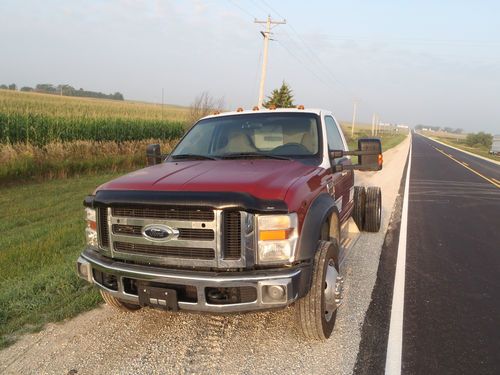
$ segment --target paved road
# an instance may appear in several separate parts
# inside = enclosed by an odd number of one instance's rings
[[[409,194],[405,297],[403,329],[403,350],[402,365],[404,374],[500,374],[500,187],[500,166],[490,163],[439,144],[416,134],[413,139]]]
[[[340,311],[333,337],[325,343],[304,342],[293,328],[293,309],[279,312],[238,315],[221,317],[192,314],[169,314],[147,309],[134,314],[116,314],[107,308],[99,308],[61,324],[52,324],[40,333],[28,335],[11,347],[0,352],[0,372],[11,373],[65,373],[74,369],[80,373],[215,373],[259,374],[278,373],[316,374],[351,374],[384,374],[388,340],[400,225],[406,218],[402,214],[404,183],[400,184],[407,155],[407,142],[388,152],[383,172],[360,174],[357,183],[379,184],[383,190],[384,217],[383,228],[388,228],[387,235],[363,233],[344,265],[346,280],[345,302]],[[408,200],[407,236],[402,341],[402,374],[500,374],[500,187],[500,167],[415,135],[413,139]]]

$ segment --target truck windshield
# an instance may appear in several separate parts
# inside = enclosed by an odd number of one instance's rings
[[[319,155],[318,118],[315,114],[307,113],[279,113],[271,113],[247,114],[211,118],[199,121],[186,135],[171,154],[174,160],[187,159],[187,155],[199,158],[216,158],[249,157],[266,157],[281,156],[291,158],[296,157],[301,158]]]

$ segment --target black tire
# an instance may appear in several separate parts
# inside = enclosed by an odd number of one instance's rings
[[[364,230],[368,232],[378,232],[380,228],[381,224],[382,205],[381,198],[381,189],[378,187],[368,187],[366,191],[365,216],[364,226]]]
[[[352,216],[359,230],[362,231],[364,228],[365,216],[365,212],[366,192],[365,187],[361,186],[354,186],[354,207],[353,211]]]
[[[131,304],[123,302],[116,298],[106,291],[100,290],[100,293],[106,304],[117,310],[131,312],[139,310],[141,307],[138,305]]]
[[[332,303],[332,298],[335,298],[335,291],[338,272],[335,256],[338,252],[336,248],[338,246],[335,242],[323,241],[319,241],[318,247],[314,261],[311,288],[306,296],[297,301],[296,306],[297,320],[303,334],[306,338],[316,340],[325,340],[329,338],[333,330],[335,323],[337,311],[337,305]],[[327,281],[333,279],[333,285]],[[329,293],[326,297],[325,291]]]

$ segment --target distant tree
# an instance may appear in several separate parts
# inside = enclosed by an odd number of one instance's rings
[[[217,98],[213,98],[207,90],[198,95],[195,99],[191,105],[188,116],[188,126],[191,126],[201,118],[213,113],[217,111],[222,111],[224,107],[224,97]]]
[[[117,100],[124,100],[124,96],[120,92],[116,92],[112,95],[112,99]]]
[[[17,90],[17,88],[16,84],[13,83],[9,85],[8,88],[9,90],[13,90],[13,91]]]
[[[56,87],[55,87],[51,84],[37,84],[35,90],[35,91],[49,93],[56,93],[57,91]]]
[[[4,84],[2,84],[1,86],[0,84],[0,89],[2,89],[7,90],[8,88],[8,86]]]
[[[449,133],[453,133],[454,129],[450,127],[446,127],[445,126],[444,131]]]
[[[478,132],[480,133],[472,133],[468,134],[466,138],[465,143],[470,146],[484,146],[488,148],[490,148],[492,144],[493,140],[493,136],[490,134],[482,132]]]
[[[56,92],[58,93],[62,93],[62,95],[69,96],[73,96],[74,91],[75,91],[74,87],[71,86],[67,84],[61,84],[57,86]]]
[[[108,99],[119,100],[124,100],[123,94],[116,92],[113,94],[105,94],[101,92],[88,91],[81,88],[77,90],[70,85],[66,84],[60,84],[56,86],[49,84],[37,84],[34,91],[39,92],[51,94],[61,94],[65,96],[89,97],[96,98]]]
[[[455,129],[453,133],[457,134],[461,134],[463,133],[463,129],[462,128],[459,128]]]
[[[33,88],[26,86],[25,86],[21,88],[20,91],[27,92],[32,92],[33,90]]]
[[[271,94],[268,98],[267,102],[263,103],[264,108],[269,108],[270,106],[274,106],[277,108],[290,108],[295,106],[293,103],[293,93],[291,89],[285,81],[283,81],[281,87],[278,89],[274,89]]]

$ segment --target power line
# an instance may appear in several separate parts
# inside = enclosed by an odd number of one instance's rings
[[[298,32],[291,23],[286,24],[301,43],[296,42],[285,32],[289,39],[295,43],[303,53],[306,58],[326,73],[325,76],[336,86],[341,86],[351,97],[351,98],[359,103],[361,102],[365,103],[368,107],[372,107],[366,102],[368,101],[362,99],[359,95],[355,94],[347,85],[342,82],[333,74],[329,68],[319,57],[316,53],[309,45],[306,41]],[[274,8],[265,0],[260,0],[263,4],[269,8],[272,12],[281,17],[284,16]],[[308,68],[309,72],[312,70]],[[317,74],[313,74],[317,77]],[[322,79],[320,80],[325,83]],[[288,50],[289,54],[291,52]]]
[[[338,79],[331,71],[304,39],[297,31],[292,24],[288,23],[287,25],[301,43],[302,44],[297,43],[299,48],[306,52],[305,55],[322,70],[326,73],[327,76],[331,79],[333,83],[342,87],[353,99],[357,97],[350,89],[350,88]],[[270,10],[281,17],[283,17],[277,10],[268,4],[265,0],[260,1],[267,6]]]
[[[256,18],[253,14],[249,12],[238,4],[237,2],[232,0],[228,0],[231,4],[239,9],[239,10],[253,18]]]
[[[500,44],[500,40],[446,40],[411,38],[378,38],[358,36],[353,37],[349,36],[336,36],[330,38],[334,40],[353,41],[380,42],[389,43],[408,43],[427,44],[425,43],[434,44],[475,44],[479,45]]]
[[[327,82],[322,78],[313,70],[309,67],[309,65],[305,63],[295,54],[285,45],[278,40],[275,40],[285,51],[297,61],[308,71],[320,82],[324,85],[329,89],[332,90],[332,88],[328,82]]]
[[[272,7],[264,0],[261,0],[262,2],[266,6],[273,12],[281,18],[286,18],[282,15]]]

